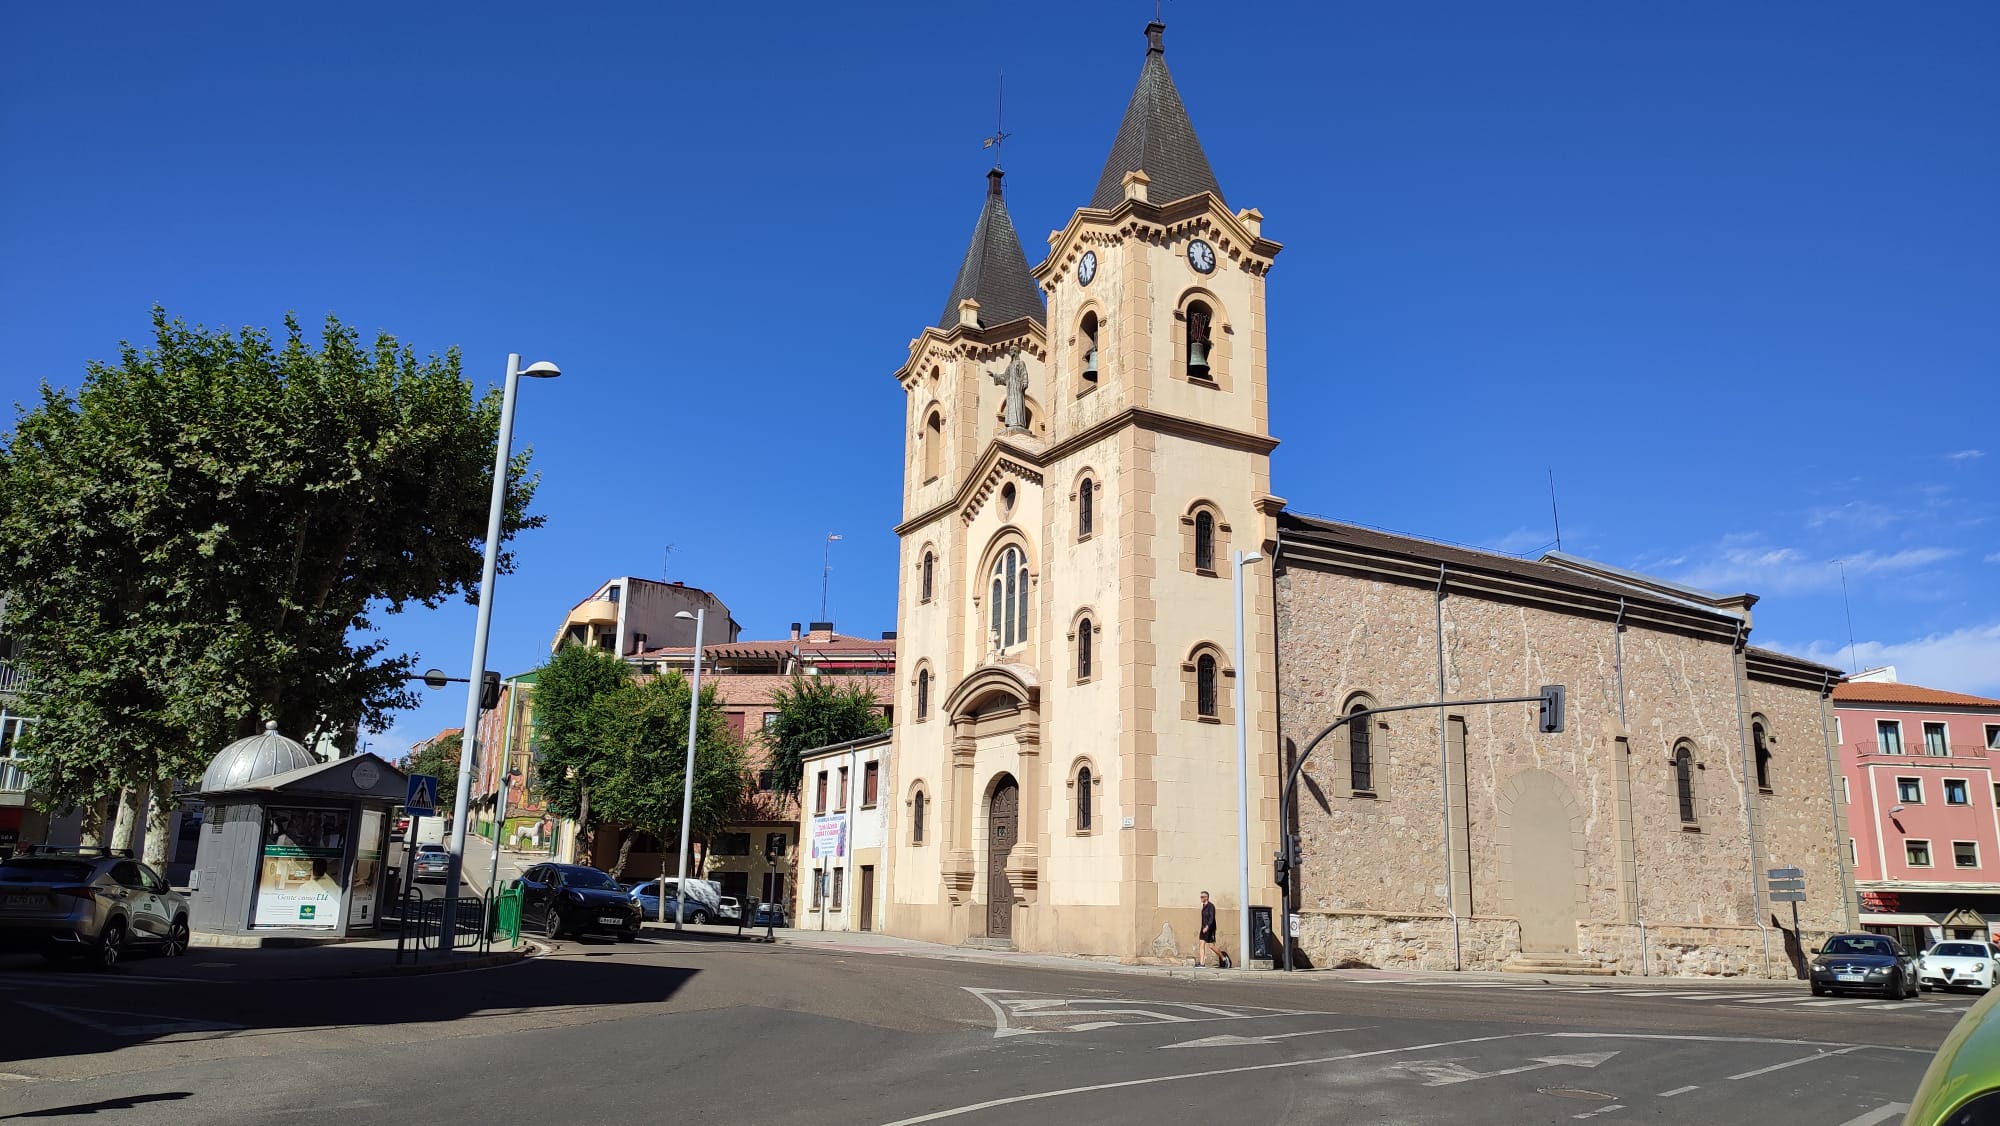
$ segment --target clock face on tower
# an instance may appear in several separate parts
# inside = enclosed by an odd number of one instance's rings
[[[1215,255],[1212,247],[1202,239],[1195,239],[1188,244],[1187,255],[1188,262],[1198,273],[1208,274],[1215,268]]]
[[[1077,277],[1080,284],[1085,286],[1089,285],[1094,278],[1097,268],[1097,259],[1094,251],[1086,251],[1079,262],[1077,268]]]

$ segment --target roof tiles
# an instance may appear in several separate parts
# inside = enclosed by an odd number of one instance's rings
[[[1099,209],[1113,209],[1125,198],[1124,175],[1142,169],[1149,179],[1148,198],[1154,203],[1167,203],[1208,191],[1221,200],[1223,194],[1164,61],[1163,24],[1156,22],[1147,25],[1148,51],[1142,71],[1089,206]]]

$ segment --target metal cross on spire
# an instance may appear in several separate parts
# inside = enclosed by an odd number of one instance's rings
[[[1012,135],[1005,132],[1003,127],[1004,117],[1004,73],[1000,75],[999,84],[998,108],[996,114],[996,133],[983,141],[982,148],[992,148],[995,153],[995,169],[1001,168],[1001,150],[1005,140]]]

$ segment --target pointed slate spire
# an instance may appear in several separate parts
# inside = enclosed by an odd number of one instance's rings
[[[1126,197],[1122,181],[1127,173],[1143,169],[1150,181],[1148,197],[1163,204],[1208,190],[1220,199],[1223,195],[1164,61],[1163,23],[1155,21],[1147,25],[1148,50],[1143,69],[1089,206],[1098,209],[1113,209]]]
[[[981,326],[1000,325],[1027,315],[1040,324],[1045,320],[1042,300],[1007,210],[1002,189],[1003,171],[996,167],[988,172],[989,189],[969,247],[937,327],[948,330],[960,323],[960,303],[969,298],[977,300]]]

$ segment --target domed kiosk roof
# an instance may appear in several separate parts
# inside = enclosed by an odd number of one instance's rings
[[[200,792],[213,793],[240,789],[259,779],[321,764],[321,760],[301,744],[278,733],[275,722],[267,722],[262,733],[235,741],[218,753],[203,775]]]

